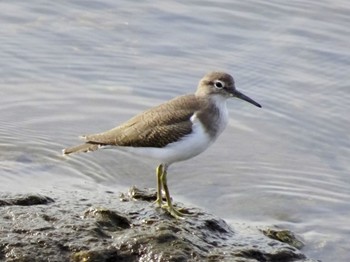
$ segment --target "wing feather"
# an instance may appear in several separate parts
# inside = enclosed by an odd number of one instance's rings
[[[199,102],[194,95],[187,95],[173,99],[166,103],[150,109],[132,118],[128,121],[121,125],[108,131],[102,133],[84,136],[87,143],[94,143],[104,145],[128,146],[139,147],[163,147],[170,143],[174,142],[184,136],[188,135],[192,130],[192,123],[190,119],[195,112],[199,110]]]

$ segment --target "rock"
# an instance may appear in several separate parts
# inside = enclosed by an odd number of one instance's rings
[[[271,238],[288,244],[298,249],[302,249],[304,247],[304,243],[295,236],[294,233],[288,230],[276,228],[264,228],[266,229],[261,229],[261,230],[266,236]]]
[[[0,206],[8,206],[15,205],[22,206],[41,205],[47,204],[55,201],[52,198],[44,196],[37,194],[27,194],[29,195],[17,196],[14,198],[8,198],[0,199]]]
[[[255,228],[254,233],[237,225],[230,226],[223,220],[212,215],[195,208],[182,207],[189,215],[183,220],[175,219],[163,210],[155,207],[152,203],[156,198],[155,191],[131,188],[128,194],[122,194],[119,199],[113,192],[89,192],[90,196],[81,196],[82,192],[68,192],[49,197],[39,196],[46,201],[32,201],[30,205],[17,205],[13,203],[23,203],[23,196],[0,195],[0,203],[12,203],[12,205],[5,204],[1,207],[0,234],[0,260],[13,261],[91,261],[131,261],[238,261],[242,262],[265,261],[315,261],[309,259],[296,248],[286,243],[267,237]]]

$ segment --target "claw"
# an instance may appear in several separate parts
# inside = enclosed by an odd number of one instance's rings
[[[170,215],[177,219],[183,220],[185,215],[186,214],[184,214],[178,210],[173,207],[174,206],[170,206],[166,204],[164,205],[162,205],[162,209],[166,210]]]

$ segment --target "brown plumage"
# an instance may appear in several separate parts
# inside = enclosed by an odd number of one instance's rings
[[[232,76],[222,72],[213,72],[206,75],[199,83],[197,90],[195,94],[180,96],[158,106],[137,115],[121,125],[108,131],[96,134],[81,136],[86,142],[83,144],[64,149],[62,153],[67,154],[94,151],[103,146],[142,147],[148,147],[161,148],[170,144],[191,133],[193,123],[190,118],[194,115],[200,120],[209,136],[215,138],[220,132],[220,125],[215,124],[220,120],[220,110],[217,106],[216,102],[212,101],[212,97],[216,96],[229,97],[237,97],[245,100],[258,106],[261,106],[236,90]],[[225,84],[222,88],[217,88],[213,87],[218,81]]]
[[[82,136],[87,142],[84,144],[68,148],[64,150],[64,154],[93,151],[97,150],[99,147],[108,145],[117,146],[148,147],[163,147],[170,143],[177,141],[180,138],[192,132],[192,123],[190,119],[194,112],[199,111],[200,105],[204,103],[200,98],[196,99],[194,95],[185,95],[174,99],[137,115],[118,127],[112,129],[102,133]]]
[[[208,148],[223,130],[227,124],[228,120],[228,114],[226,106],[226,99],[233,97],[237,97],[255,105],[261,107],[258,103],[236,90],[232,76],[223,72],[211,72],[203,77],[199,83],[197,90],[195,94],[178,97],[156,107],[150,109],[132,118],[123,124],[106,132],[90,135],[82,136],[87,143],[65,149],[62,153],[67,154],[82,152],[94,151],[103,146],[113,146],[122,147],[146,157],[155,157],[160,163],[157,168],[157,205],[165,209],[173,216],[177,218],[182,217],[182,213],[173,207],[167,183],[167,169],[172,163],[185,160],[193,157],[199,154]],[[164,190],[166,199],[166,205],[163,205],[162,194],[162,190]]]

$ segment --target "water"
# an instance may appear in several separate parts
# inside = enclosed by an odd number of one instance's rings
[[[0,169],[0,191],[28,192],[66,188],[73,190],[92,190],[96,187],[104,186],[116,191],[135,184],[141,187],[155,187],[154,166],[149,161],[111,150],[65,158],[60,155],[61,149],[79,142],[76,136],[106,130],[126,120],[140,111],[181,94],[193,92],[199,79],[208,71],[220,69],[234,74],[238,88],[264,106],[260,109],[235,99],[229,103],[230,119],[229,126],[215,144],[196,159],[172,166],[169,172],[170,189],[175,200],[198,206],[231,221],[262,225],[275,225],[293,230],[307,242],[303,252],[322,261],[349,261],[350,215],[350,118],[350,89],[349,85],[350,65],[350,5],[345,1],[243,1],[169,1],[162,3],[147,1],[140,3],[105,1],[61,1],[56,3],[37,1],[2,1],[0,21]]]

